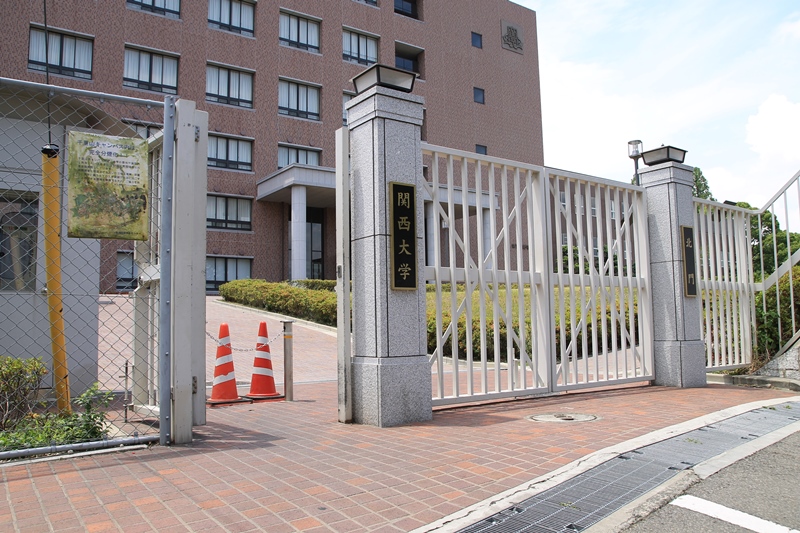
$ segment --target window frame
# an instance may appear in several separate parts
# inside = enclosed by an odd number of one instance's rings
[[[208,5],[208,23],[211,28],[238,34],[254,38],[255,16],[256,3],[244,0],[209,0]],[[220,19],[223,19],[222,11],[224,2],[228,2],[228,23],[218,20],[212,19],[212,2],[216,2],[219,7]],[[251,10],[251,17],[252,27],[246,27],[241,24],[242,18],[242,6],[249,6]],[[233,24],[234,16],[234,9],[235,5],[239,5],[239,25]]]
[[[488,155],[488,148],[486,145],[476,144],[475,147],[475,153],[482,155]]]
[[[472,33],[471,31],[471,41],[472,47],[479,48],[477,49],[481,49],[483,48],[482,43],[482,34],[473,31]],[[477,45],[476,42],[476,37],[477,39]]]
[[[226,65],[206,63],[206,101],[214,103],[233,106],[248,109],[253,109],[254,105],[253,99],[254,91],[254,73],[250,71]],[[209,92],[209,87],[212,82],[210,77],[211,69],[217,69],[217,91],[220,87],[221,73],[225,71],[226,87],[227,94],[222,94],[218,92]],[[239,85],[235,93],[242,95],[242,80],[249,79],[249,99],[231,96],[232,90],[232,81],[234,77],[232,73],[239,79]]]
[[[86,36],[50,29],[31,26],[29,30],[28,65],[30,70],[66,76],[82,80],[93,80],[93,69],[94,37]],[[89,70],[74,66],[78,57],[78,41],[89,44]],[[37,55],[45,60],[32,59],[34,43],[33,38],[34,32],[43,34],[44,50],[37,50]],[[73,67],[64,66],[66,50],[64,44],[65,38],[74,40],[72,61]],[[54,37],[58,37],[58,63],[53,63],[52,50]]]
[[[320,53],[320,43],[321,21],[308,16],[297,13],[286,11],[281,11],[279,19],[279,43],[284,46],[314,53]],[[308,28],[313,24],[316,28],[316,45],[300,40],[301,30],[303,21],[306,25],[306,30],[307,42],[309,33]],[[297,40],[291,40],[291,27],[289,37],[284,37],[284,17],[288,17],[290,27],[296,19],[297,26],[296,31],[298,36]]]
[[[206,219],[206,228],[213,229],[247,231],[252,231],[253,198],[249,197],[230,196],[217,194],[207,194]],[[239,215],[244,205],[248,206],[247,207],[246,219]],[[220,217],[220,201],[224,202],[224,212]],[[213,200],[213,217],[209,216],[211,213],[211,203]],[[231,216],[232,211],[236,212]]]
[[[343,28],[342,51],[342,57],[344,61],[361,65],[370,66],[377,63],[379,58],[379,37],[353,29]],[[359,48],[354,56],[352,52],[353,36],[358,36],[357,43]],[[374,42],[375,51],[374,60],[369,54],[369,46],[370,42]],[[362,58],[361,47],[361,38],[365,39],[366,50]],[[345,52],[345,36],[348,36],[350,53]]]
[[[123,87],[145,90],[167,94],[178,94],[179,60],[179,56],[132,46],[125,46],[125,56],[123,68]],[[161,63],[161,71],[160,76],[163,82],[164,76],[165,60],[173,60],[175,63],[175,86],[162,83],[157,83],[153,82],[154,63],[153,58],[158,58]],[[143,80],[139,78],[135,79],[126,76],[128,69],[128,52],[134,52],[138,54],[137,58],[138,64],[139,76],[141,76],[142,64],[141,54],[147,54],[149,57],[148,62],[148,80]]]
[[[9,189],[0,189],[0,206],[2,210],[0,217],[0,253],[0,271],[0,293],[23,293],[30,294],[36,292],[38,283],[37,276],[39,268],[41,239],[39,233],[39,226],[43,214],[39,193]],[[15,237],[19,267],[14,262],[15,254],[12,248],[12,234]],[[4,227],[12,229],[9,233],[4,232]]]
[[[316,121],[321,121],[321,87],[315,84],[305,82],[297,80],[287,79],[279,78],[278,95],[278,113],[279,115]],[[316,106],[317,112],[309,111],[310,94],[316,94]],[[283,84],[287,84],[287,105],[283,106],[282,88]],[[303,90],[305,90],[305,109],[301,108],[300,103]],[[296,103],[295,107],[291,107],[293,96]]]
[[[238,279],[251,279],[252,275],[252,267],[253,257],[206,255],[206,291],[218,291],[220,285]],[[209,261],[214,261],[213,273],[218,271],[216,263],[219,259],[224,261],[224,280],[217,279],[216,274],[214,280],[207,277],[212,270],[209,266]],[[249,272],[247,277],[239,277],[238,272],[240,265],[239,261],[247,263]],[[228,273],[232,270],[228,262],[235,261],[236,277],[229,279]]]
[[[312,147],[302,146],[289,144],[279,143],[278,148],[278,169],[284,168],[293,164],[299,164],[313,166],[319,166],[322,159],[322,150]],[[295,157],[296,161],[290,161],[290,155],[292,150],[296,151],[296,156],[300,156],[300,152],[305,153],[306,162],[301,162],[299,157]],[[317,163],[308,163],[308,155],[314,153],[317,157]],[[282,157],[281,156],[282,150],[287,150],[287,162],[282,165],[281,162]]]
[[[419,20],[419,8],[417,0],[394,0],[394,13],[414,19]]]
[[[180,0],[150,0],[149,2],[146,0],[126,0],[126,5],[131,6],[135,9],[160,15],[172,18],[180,18]],[[166,5],[169,2],[177,2],[178,6],[177,10],[167,8]],[[154,5],[160,2],[163,3],[165,7],[161,7]]]
[[[253,140],[214,134],[209,134],[208,151],[212,151],[212,138],[215,143],[214,147],[217,153],[217,157],[207,156],[207,164],[208,168],[235,170],[239,171],[252,172],[253,168],[252,158],[253,148]],[[245,160],[240,157],[242,155],[240,147],[243,143],[249,147],[249,161]],[[225,141],[225,157],[219,157],[219,140]],[[231,156],[231,143],[235,143],[237,156],[234,160]]]
[[[133,292],[138,286],[138,275],[139,277],[138,266],[134,259],[134,250],[117,250],[116,255],[116,269],[115,274],[116,278],[115,285],[115,290],[119,292]],[[130,271],[131,277],[120,277],[120,266],[125,267],[128,265],[121,265],[120,260],[121,255],[130,260]]]
[[[473,101],[480,104],[485,105],[485,89],[477,87],[473,87]]]

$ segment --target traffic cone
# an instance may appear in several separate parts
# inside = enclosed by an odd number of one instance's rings
[[[216,356],[212,391],[211,398],[207,400],[207,405],[214,405],[227,404],[248,401],[239,397],[236,385],[229,329],[227,323],[221,323],[219,333],[219,339]]]
[[[261,321],[259,327],[253,373],[251,383],[250,392],[244,397],[256,400],[261,399],[275,399],[283,397],[276,390],[273,372],[266,322]]]

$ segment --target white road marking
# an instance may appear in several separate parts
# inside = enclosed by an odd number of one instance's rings
[[[759,533],[800,533],[798,530],[792,529],[722,505],[690,495],[682,495],[671,502],[671,504],[703,514]]]

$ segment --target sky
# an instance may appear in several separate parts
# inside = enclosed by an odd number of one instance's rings
[[[800,170],[800,0],[639,0],[511,0],[537,12],[538,46],[542,98],[545,165],[606,178],[630,182],[635,167],[627,155],[627,141],[641,139],[645,150],[669,144],[687,150],[685,164],[701,168],[717,200],[745,201],[760,208]]]

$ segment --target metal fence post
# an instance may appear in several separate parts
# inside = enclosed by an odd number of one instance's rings
[[[284,395],[286,401],[293,401],[293,345],[292,320],[282,320],[283,327],[284,349]]]

